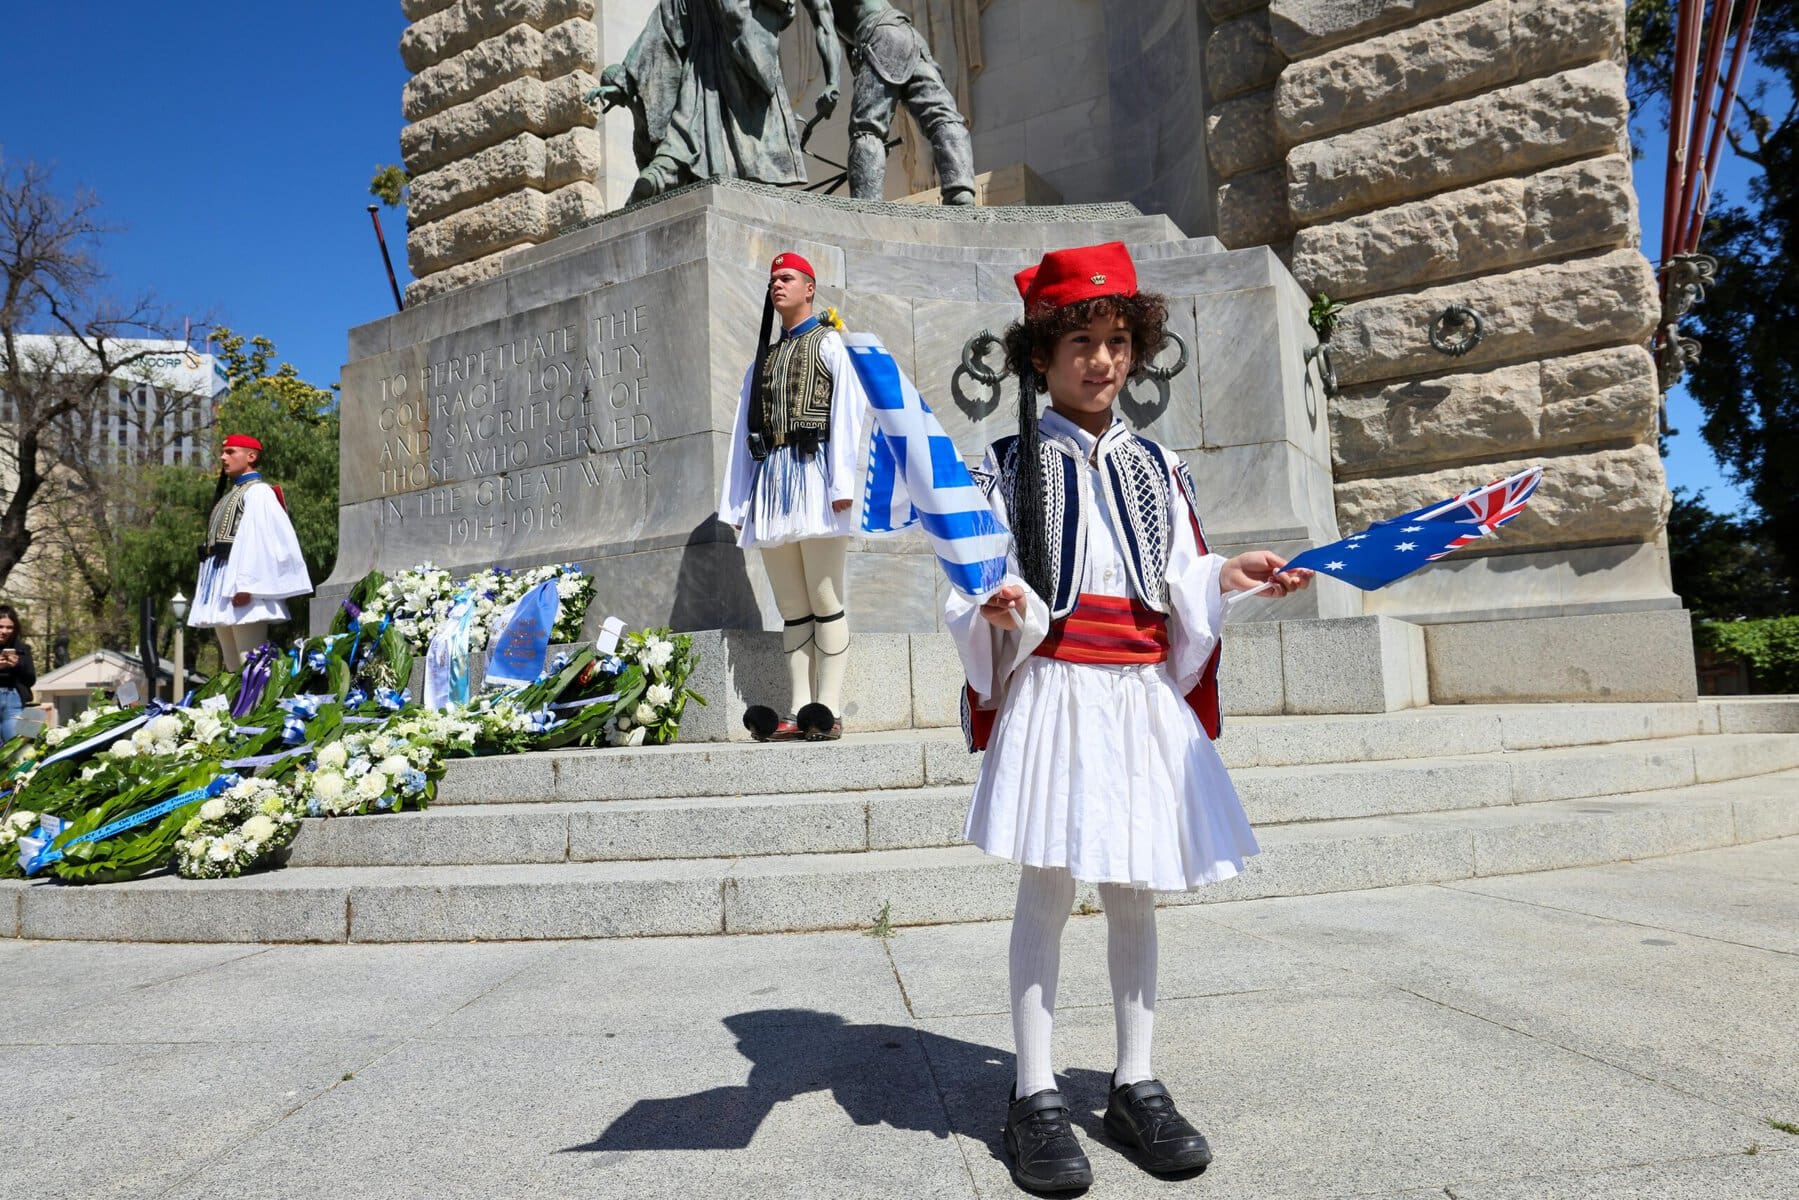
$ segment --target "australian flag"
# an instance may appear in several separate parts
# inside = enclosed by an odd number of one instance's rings
[[[876,336],[860,333],[843,335],[850,358],[867,395],[875,427],[872,431],[864,503],[863,532],[873,535],[895,534],[919,524],[931,539],[938,561],[951,585],[968,597],[984,600],[1004,580],[1010,537],[1007,527],[992,513],[985,495],[976,485],[952,440]]]
[[[1334,577],[1363,590],[1379,589],[1464,546],[1490,535],[1521,512],[1541,480],[1543,469],[1537,466],[1446,501],[1379,522],[1353,536],[1305,551],[1288,562],[1287,568],[1305,568]]]

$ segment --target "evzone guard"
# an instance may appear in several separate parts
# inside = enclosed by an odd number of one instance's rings
[[[257,438],[233,433],[225,438],[220,459],[219,495],[210,514],[205,544],[200,549],[200,563],[189,625],[216,630],[226,670],[238,671],[249,651],[265,641],[270,624],[288,621],[287,599],[312,593],[313,587],[281,492],[263,479],[260,470],[263,448]]]
[[[866,396],[851,364],[833,314],[815,315],[816,271],[802,255],[786,252],[773,259],[757,351],[742,386],[717,515],[738,530],[738,546],[758,549],[783,623],[783,647],[789,672],[789,693],[784,714],[767,705],[750,706],[743,720],[760,741],[833,740],[841,736],[842,692],[849,642],[845,611],[847,554],[860,482],[857,461]],[[779,338],[771,342],[776,316],[782,325]]]
[[[951,592],[945,615],[966,669],[965,722],[973,747],[986,749],[966,825],[966,838],[985,851],[1023,865],[1007,959],[1017,1060],[1003,1134],[1014,1178],[1023,1187],[1047,1191],[1085,1188],[1093,1178],[1052,1071],[1051,1044],[1061,938],[1079,880],[1097,884],[1105,914],[1118,1050],[1104,1125],[1152,1173],[1192,1172],[1211,1162],[1210,1148],[1150,1069],[1157,972],[1155,892],[1189,890],[1234,876],[1259,848],[1212,740],[1220,726],[1216,680],[1225,593],[1267,584],[1276,596],[1310,585],[1310,571],[1283,571],[1284,559],[1265,550],[1226,559],[1207,550],[1191,475],[1179,457],[1128,428],[1113,412],[1121,389],[1164,345],[1167,308],[1162,298],[1138,291],[1135,267],[1122,243],[1053,252],[1016,277],[1026,314],[1006,331],[1007,371],[1020,379],[1020,432],[993,444],[976,479],[1014,538],[1005,583],[984,603]]]

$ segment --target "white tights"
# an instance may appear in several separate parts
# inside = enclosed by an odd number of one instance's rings
[[[1067,869],[1023,867],[1012,929],[1009,953],[1010,992],[1016,1051],[1016,1097],[1055,1087],[1051,1047],[1061,937],[1073,904],[1076,883]],[[1107,958],[1115,1016],[1117,1055],[1114,1086],[1154,1078],[1150,1064],[1157,968],[1154,892],[1113,884],[1098,885],[1108,925]]]
[[[239,670],[249,652],[266,640],[270,622],[252,622],[235,625],[221,625],[214,628],[220,644],[225,669],[231,671]]]
[[[763,564],[775,596],[777,608],[784,621],[784,648],[788,661],[790,688],[788,715],[815,701],[828,707],[834,715],[842,716],[842,691],[849,637],[844,614],[848,537],[807,539],[762,549]]]

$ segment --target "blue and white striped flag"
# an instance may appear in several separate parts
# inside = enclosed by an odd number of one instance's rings
[[[876,336],[854,332],[843,338],[866,394],[875,423],[871,438],[862,528],[868,535],[896,534],[920,523],[930,538],[941,566],[951,585],[969,598],[986,599],[1005,578],[1010,531],[992,512],[985,494],[976,486],[953,441]]]

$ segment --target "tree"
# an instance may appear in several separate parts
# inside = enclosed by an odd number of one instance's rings
[[[217,407],[213,433],[244,432],[263,442],[266,478],[281,487],[314,583],[327,577],[335,561],[337,545],[338,447],[339,414],[334,393],[307,383],[290,363],[270,371],[275,358],[275,343],[263,337],[246,338],[222,328],[213,337],[231,387]],[[187,467],[154,466],[143,469],[137,482],[142,519],[118,525],[110,544],[109,569],[112,577],[129,581],[133,596],[165,597],[194,587],[197,549],[205,539],[206,523],[217,494],[217,475]],[[304,629],[308,612],[305,600],[290,601],[294,627]]]
[[[1751,45],[1752,60],[1767,77],[1740,97],[1729,130],[1731,150],[1760,170],[1739,202],[1712,208],[1699,247],[1718,260],[1717,278],[1685,320],[1704,348],[1700,361],[1689,367],[1684,385],[1706,415],[1700,433],[1732,479],[1742,485],[1762,516],[1758,526],[1784,565],[1784,595],[1799,590],[1799,383],[1799,189],[1799,0],[1763,0]],[[1633,0],[1629,7],[1632,91],[1645,100],[1666,100],[1670,86],[1674,0]]]
[[[97,259],[99,245],[110,229],[98,220],[98,199],[84,190],[66,197],[53,188],[48,170],[29,162],[15,168],[0,158],[0,396],[8,435],[0,438],[0,587],[31,551],[45,525],[42,509],[49,501],[83,486],[79,480],[59,479],[58,471],[72,445],[92,428],[115,380],[142,373],[148,361],[168,352],[168,345],[144,346],[138,339],[166,339],[167,329],[159,309],[148,295],[123,303],[106,294],[107,278]]]
[[[1704,504],[1704,495],[1677,488],[1668,520],[1667,533],[1674,587],[1697,621],[1733,621],[1777,616],[1794,610],[1788,569],[1761,522],[1715,513]]]

